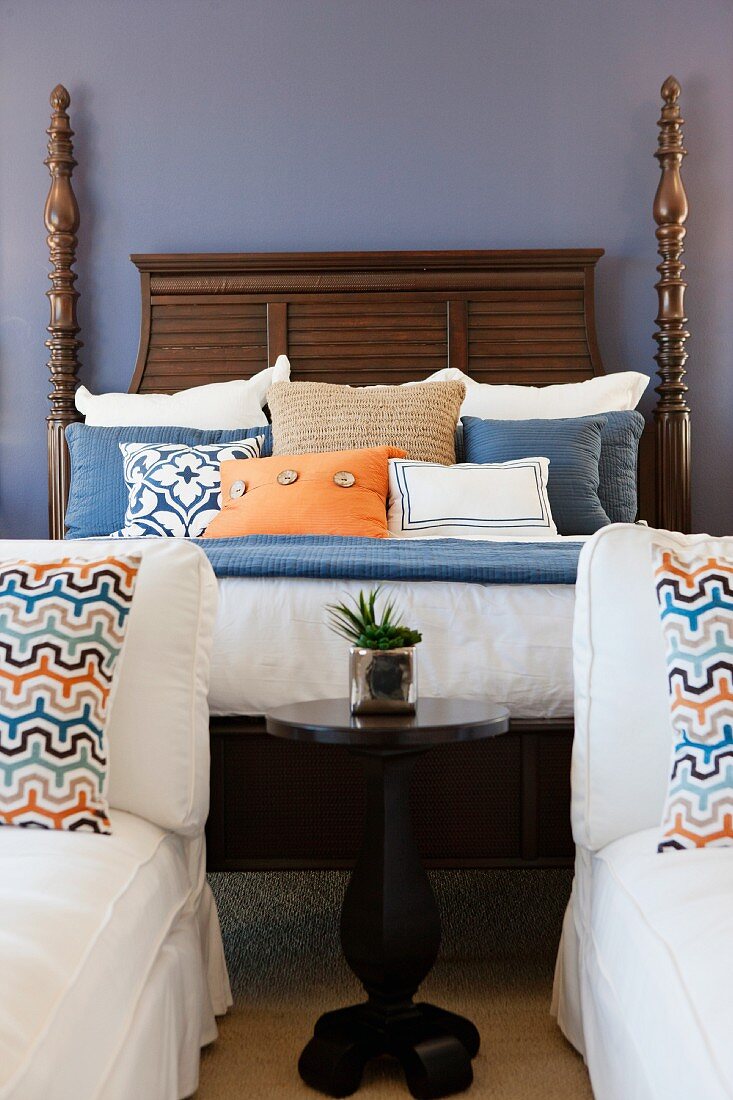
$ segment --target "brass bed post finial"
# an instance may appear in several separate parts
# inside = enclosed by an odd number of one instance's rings
[[[75,409],[74,396],[79,368],[78,349],[83,345],[77,337],[79,326],[77,322],[76,305],[79,294],[74,286],[77,276],[72,269],[76,259],[77,233],[79,225],[79,212],[71,181],[72,172],[76,164],[73,156],[72,131],[67,110],[71,98],[65,87],[57,85],[51,93],[50,104],[53,110],[48,131],[48,155],[44,162],[52,178],[44,212],[51,269],[49,276],[51,288],[46,292],[50,305],[49,339],[45,342],[51,354],[47,364],[51,376],[52,392],[48,395],[51,407],[47,421],[49,505],[49,533],[51,538],[64,538],[64,517],[69,485],[69,457],[64,435],[66,425],[81,418]]]
[[[655,285],[658,295],[657,331],[653,335],[659,347],[655,356],[660,383],[657,388],[658,400],[655,411],[656,449],[657,526],[689,533],[691,524],[690,481],[690,412],[686,397],[685,371],[687,331],[684,307],[684,294],[687,285],[682,276],[685,268],[682,258],[688,213],[688,202],[681,176],[681,164],[687,152],[683,144],[682,119],[678,102],[681,89],[677,80],[670,75],[660,90],[664,103],[659,121],[658,147],[655,153],[661,167],[661,176],[655,197],[653,209],[660,262],[657,268],[660,277]]]

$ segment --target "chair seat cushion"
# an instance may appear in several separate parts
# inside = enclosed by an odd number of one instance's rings
[[[658,829],[647,829],[611,843],[593,857],[589,967],[597,1017],[607,1038],[619,1027],[631,1037],[652,1095],[672,1099],[697,1096],[712,1100],[733,1094],[733,1045],[730,1041],[730,991],[733,986],[733,850],[724,848],[678,852],[673,860],[657,856]]]
[[[133,815],[111,810],[113,835],[102,837],[79,833],[0,828],[0,966],[3,994],[0,1004],[0,1098],[94,1096],[118,1053],[148,975],[161,948],[192,894],[183,839]]]

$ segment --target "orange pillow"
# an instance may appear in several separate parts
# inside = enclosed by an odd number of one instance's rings
[[[225,538],[256,534],[318,534],[388,538],[386,511],[388,491],[388,462],[390,458],[405,457],[405,451],[386,445],[379,448],[278,456],[258,459],[228,460],[221,463],[222,509],[205,530],[203,538]]]

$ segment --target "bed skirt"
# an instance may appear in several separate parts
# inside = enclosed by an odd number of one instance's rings
[[[574,847],[570,827],[570,761],[573,725],[571,719],[513,722],[508,735],[483,741],[437,747],[417,761],[412,792],[413,813],[418,843],[426,863],[434,867],[549,867],[573,865]],[[363,781],[359,764],[349,753],[328,747],[283,741],[266,735],[263,718],[232,717],[211,719],[211,809],[207,830],[208,870],[348,868],[353,863],[359,848],[364,810]]]

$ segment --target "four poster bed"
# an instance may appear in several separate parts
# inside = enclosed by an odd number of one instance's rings
[[[594,322],[594,271],[601,249],[491,251],[133,255],[141,280],[142,316],[139,353],[129,392],[174,392],[193,386],[249,377],[287,353],[294,379],[360,384],[403,383],[446,365],[459,367],[478,382],[543,385],[583,381],[603,373]],[[514,720],[506,737],[433,752],[418,763],[414,813],[419,841],[428,864],[442,866],[557,866],[571,863],[574,850],[569,826],[569,772],[573,725],[567,713],[563,717]],[[358,769],[349,756],[267,737],[262,716],[231,714],[211,717],[212,782],[208,845],[210,869],[340,866],[352,862],[359,840],[363,804]],[[689,414],[684,377],[686,330],[682,252],[688,206],[679,172],[684,154],[677,82],[670,77],[663,86],[658,150],[661,177],[654,205],[659,253],[657,339],[658,395],[653,421],[642,437],[639,459],[639,516],[658,527],[690,530]],[[80,367],[74,266],[79,215],[71,183],[74,162],[66,90],[59,85],[52,94],[47,165],[52,178],[45,214],[51,261],[49,365],[52,387],[47,421],[50,537],[62,538],[70,475],[64,428],[81,418],[73,403]]]

